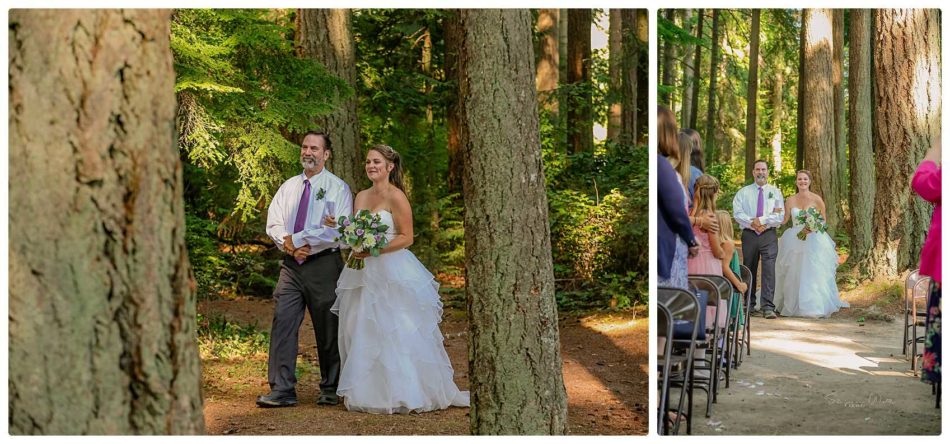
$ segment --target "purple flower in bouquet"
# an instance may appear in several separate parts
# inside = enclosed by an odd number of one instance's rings
[[[367,252],[372,256],[379,256],[388,243],[388,239],[384,235],[389,226],[380,222],[380,215],[375,215],[364,209],[359,211],[354,216],[341,216],[338,229],[340,236],[336,240],[348,245],[354,253]],[[360,269],[364,266],[363,259],[352,258],[352,252],[350,258],[346,261],[349,268]]]

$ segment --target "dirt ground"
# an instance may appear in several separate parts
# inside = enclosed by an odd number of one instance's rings
[[[860,326],[854,309],[846,309],[828,319],[780,318],[769,320],[759,317],[752,317],[752,353],[733,374],[731,388],[721,389],[710,419],[704,417],[707,396],[699,390],[694,400],[694,434],[753,435],[935,435],[940,433],[940,410],[935,408],[935,398],[931,393],[931,386],[921,383],[910,370],[910,364],[901,353],[903,318],[890,322],[871,319]]]
[[[227,361],[210,359],[202,363],[206,429],[208,434],[269,435],[460,435],[469,433],[469,409],[463,408],[409,415],[377,415],[348,412],[342,405],[331,407],[315,405],[319,375],[316,360],[315,341],[309,319],[305,319],[300,336],[301,354],[298,358],[298,407],[262,410],[255,405],[256,396],[267,392],[266,371],[266,354]],[[648,321],[642,309],[637,316],[633,311],[562,317],[560,324],[564,379],[569,401],[569,433],[577,435],[642,435],[647,433]],[[273,312],[273,301],[264,299],[201,301],[197,311],[207,317],[221,315],[232,321],[268,329]],[[455,370],[455,380],[462,390],[468,390],[467,327],[463,311],[447,308],[441,328],[446,338],[445,345]]]

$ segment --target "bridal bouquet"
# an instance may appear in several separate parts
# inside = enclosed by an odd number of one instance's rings
[[[805,227],[797,234],[798,239],[804,241],[808,233],[804,231],[806,229],[813,232],[825,233],[827,226],[824,219],[818,210],[814,207],[809,208],[800,212],[797,217],[797,221]]]
[[[374,257],[379,256],[381,251],[389,242],[385,235],[389,226],[382,223],[379,215],[363,209],[351,217],[343,216],[339,219],[338,230],[340,236],[336,238],[337,242],[342,242],[351,247],[351,253],[346,265],[354,269],[362,269],[365,261],[351,257],[353,253],[368,251]]]

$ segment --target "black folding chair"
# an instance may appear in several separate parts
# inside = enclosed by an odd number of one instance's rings
[[[744,265],[740,265],[740,279],[747,284],[747,289],[744,296],[744,321],[743,330],[740,343],[738,350],[738,357],[737,366],[742,364],[742,350],[745,349],[747,356],[751,356],[751,304],[755,294],[751,284],[753,277],[752,271]]]
[[[706,324],[713,326],[707,329],[706,339],[708,340],[705,349],[709,358],[707,362],[704,355],[703,361],[709,363],[709,371],[707,409],[706,416],[711,417],[711,405],[717,402],[720,375],[722,371],[722,363],[726,344],[725,340],[728,322],[720,325],[720,318],[728,318],[728,306],[723,310],[723,305],[729,301],[732,295],[732,286],[724,277],[715,275],[689,275],[690,285],[700,290],[708,292],[707,307],[712,307],[713,319],[711,323],[708,318],[709,314],[707,310]]]
[[[673,422],[672,433],[677,435],[682,417],[684,397],[688,398],[687,413],[687,434],[691,434],[692,408],[693,366],[696,341],[699,330],[700,308],[698,298],[693,294],[680,288],[664,287],[658,287],[658,306],[663,305],[669,312],[674,323],[679,323],[689,328],[688,346],[680,350],[681,354],[675,356],[672,351],[675,340],[676,332],[672,333],[668,340],[670,368],[667,391],[677,381],[680,392],[676,409],[677,417]],[[662,428],[666,428],[666,411],[660,411],[660,415],[663,422]]]
[[[672,354],[673,322],[672,315],[667,307],[661,303],[657,303],[657,331],[658,337],[664,338],[664,343],[663,347],[658,349],[661,354],[658,358],[658,368],[660,379],[660,387],[658,417],[658,423],[660,426],[660,435],[669,435],[668,421],[665,421],[665,413],[667,408],[669,393],[669,384],[670,374],[672,367]]]
[[[719,328],[706,328],[709,323],[706,307],[713,307],[712,315],[715,320],[718,316],[720,296],[715,284],[707,278],[696,276],[689,276],[689,284],[691,288],[698,296],[703,311],[700,317],[700,326],[702,334],[697,336],[694,345],[697,350],[701,350],[700,354],[695,358],[692,388],[704,391],[707,395],[705,417],[710,417],[715,394],[716,381],[718,377],[716,361],[719,352],[718,348]],[[678,340],[674,343],[674,347],[685,347],[686,341]],[[701,292],[707,295],[703,306]]]
[[[927,301],[930,290],[930,285],[932,281],[930,277],[919,274],[919,270],[913,270],[905,280],[904,301],[904,339],[902,345],[902,353],[906,356],[908,345],[912,348],[911,368],[917,376],[918,344],[922,344],[925,340],[925,335],[918,335],[918,327],[925,327],[927,312]],[[907,337],[910,330],[911,336]]]
[[[722,343],[719,349],[719,355],[716,362],[717,366],[717,373],[724,373],[726,388],[730,387],[730,380],[731,376],[730,369],[732,362],[733,342],[730,328],[737,316],[733,316],[731,309],[735,295],[734,287],[728,279],[720,275],[693,275],[697,277],[703,277],[715,284],[715,290],[719,295],[719,309],[718,316],[724,319],[724,325],[720,326],[717,318],[715,325]],[[717,402],[718,386],[718,375],[714,382],[715,389],[714,391],[713,402]],[[725,313],[722,312],[723,308],[723,302],[725,302]]]

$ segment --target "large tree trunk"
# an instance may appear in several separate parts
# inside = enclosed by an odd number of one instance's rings
[[[716,99],[716,86],[718,74],[720,29],[719,22],[720,11],[717,9],[713,9],[712,38],[712,48],[710,54],[710,71],[705,138],[706,152],[706,164],[711,165],[715,164],[718,158],[716,151]]]
[[[569,29],[568,25],[569,19],[568,9],[558,9],[558,39],[559,67],[559,82],[562,82],[569,77],[567,73],[568,67],[568,41]],[[561,103],[566,103],[562,101]]]
[[[640,47],[638,35],[638,11],[634,9],[621,9],[620,13],[621,17],[621,33],[623,38],[621,46],[622,57],[621,72],[621,131],[619,139],[623,143],[635,146],[638,111],[637,106],[638,67],[639,61]]]
[[[9,32],[9,199],[10,272],[9,295],[9,422],[11,434],[200,434],[204,431],[200,381],[200,363],[196,345],[195,298],[185,244],[182,169],[175,143],[175,78],[169,41],[171,12],[164,10],[11,10]]]
[[[636,142],[637,145],[645,145],[647,142],[648,131],[647,127],[649,119],[649,105],[648,107],[650,69],[649,56],[649,19],[648,14],[645,9],[640,9],[636,14],[636,31],[639,44],[637,71],[637,114],[635,126]]]
[[[675,91],[676,78],[674,69],[676,54],[676,45],[669,41],[664,42],[663,57],[663,62],[662,85],[668,88],[660,94],[659,101],[663,104],[667,104],[675,113],[675,94],[671,94],[670,91]],[[675,25],[675,9],[666,8],[664,18]]]
[[[747,91],[746,129],[745,172],[745,182],[749,182],[752,178],[753,164],[758,157],[756,152],[757,142],[757,107],[758,85],[759,46],[760,38],[760,9],[752,9],[752,17],[750,44],[749,73]]]
[[[609,9],[609,38],[608,55],[610,87],[608,116],[607,137],[610,141],[617,142],[621,131],[622,119],[622,107],[620,99],[623,82],[622,77],[622,69],[624,53],[622,46],[622,9]]]
[[[696,129],[698,124],[700,86],[702,82],[698,77],[702,67],[702,45],[695,45],[695,52],[694,56],[693,69],[696,74],[692,85],[691,100],[691,111],[690,118],[686,127]],[[699,9],[697,13],[697,28],[696,35],[697,39],[703,39],[704,9]]]
[[[872,145],[872,129],[871,34],[872,11],[865,9],[853,9],[850,16],[849,39],[849,111],[850,181],[851,243],[849,262],[867,266],[866,258],[872,245],[872,224],[875,199],[875,176]],[[860,272],[865,275],[868,271],[864,269]]]
[[[799,53],[798,76],[797,113],[796,120],[797,118],[797,136],[795,169],[799,170],[804,168],[805,149],[805,122],[804,103],[805,87],[807,76],[805,68],[805,46],[806,40],[807,24],[804,20],[804,9],[801,13],[802,18],[799,36]]]
[[[460,104],[458,98],[458,55],[460,40],[457,12],[453,11],[443,20],[444,36],[444,70],[446,82],[455,83],[455,94],[449,94],[446,112],[447,143],[448,161],[448,177],[447,184],[449,193],[461,193],[462,185],[462,157],[460,153],[460,146],[459,133],[461,123],[459,113]],[[554,73],[555,89],[557,84],[557,59],[555,46]],[[555,97],[551,97],[549,103],[553,103],[556,112],[557,101]]]
[[[909,183],[916,166],[928,148],[940,137],[941,111],[940,11],[933,9],[882,10],[875,10],[874,75],[879,80],[875,85],[876,107],[875,162],[877,182],[870,253],[866,268],[871,276],[893,276],[918,265],[920,250],[929,222],[932,208],[910,191]]]
[[[846,141],[845,123],[844,72],[844,9],[833,9],[833,65],[835,141],[835,157],[834,162],[835,172],[832,176],[833,182],[834,200],[826,203],[835,206],[840,219],[838,224],[839,230],[847,231],[847,224],[845,217],[846,200],[842,197],[846,195],[847,189],[846,176],[847,172]]]
[[[558,31],[559,9],[539,9],[536,31],[541,36],[537,53],[536,84],[539,100],[547,110],[556,113],[558,108],[558,103],[553,94],[557,89],[559,80],[559,62]]]
[[[805,9],[803,13],[803,23],[807,30],[805,37],[805,70],[808,74],[804,88],[804,96],[799,99],[804,101],[804,127],[805,168],[811,171],[813,178],[811,189],[825,200],[827,221],[830,230],[834,231],[838,225],[838,218],[833,176],[838,173],[835,167],[836,154],[834,131],[834,104],[832,38],[832,11],[828,9]]]
[[[694,47],[698,45],[687,44],[685,48],[682,59],[681,68],[683,72],[682,91],[682,102],[680,116],[680,127],[687,128],[691,118],[692,111],[692,85],[694,81],[694,69],[689,56],[694,54]],[[685,9],[680,11],[682,18],[683,30],[688,33],[692,31],[692,9]]]
[[[355,44],[352,31],[352,9],[299,9],[296,18],[295,45],[299,56],[315,60],[327,68],[329,72],[343,80],[356,91],[357,76],[355,62]],[[321,130],[326,131],[331,135],[333,142],[333,152],[328,166],[331,171],[346,182],[355,190],[363,189],[368,183],[363,168],[364,155],[360,143],[360,125],[357,110],[358,101],[355,93],[330,114],[316,119],[314,123]]]
[[[591,9],[570,9],[568,13],[568,71],[567,80],[569,84],[577,86],[582,83],[589,83],[591,79]],[[570,101],[567,112],[567,125],[569,144],[572,153],[587,152],[593,152],[593,132],[592,99],[589,88],[585,87],[583,92],[574,94],[574,99]]]
[[[784,63],[778,62],[774,68],[774,74],[772,88],[772,137],[770,142],[773,167],[773,171],[776,177],[782,172],[782,151],[783,139],[782,126],[785,116],[785,103],[783,94],[785,78],[784,75]]]
[[[566,432],[567,401],[562,375],[547,204],[539,138],[539,125],[532,78],[534,70],[531,49],[531,13],[525,10],[461,10],[460,88],[463,120],[462,131],[464,170],[466,269],[466,288],[470,329],[469,353],[472,400],[471,419],[473,434],[562,434]]]

